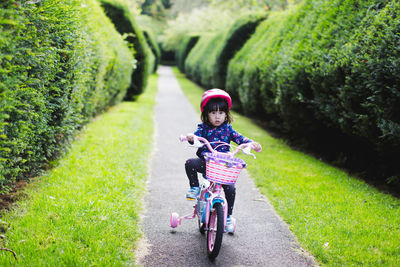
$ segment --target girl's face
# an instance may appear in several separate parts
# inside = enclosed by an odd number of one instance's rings
[[[226,117],[226,113],[225,112],[220,110],[215,110],[217,111],[212,111],[208,113],[208,119],[211,124],[215,127],[217,127],[221,125],[225,122]]]

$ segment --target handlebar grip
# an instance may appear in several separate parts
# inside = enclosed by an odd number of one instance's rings
[[[261,152],[262,151],[262,147],[261,149],[257,150],[254,149],[255,152]]]
[[[252,146],[254,145],[251,145],[251,148],[256,152],[261,152],[262,151],[262,147],[259,147],[261,148],[257,150]],[[252,144],[254,143],[250,143]]]

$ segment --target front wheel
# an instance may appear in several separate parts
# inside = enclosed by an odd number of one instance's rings
[[[207,252],[209,259],[214,260],[218,256],[222,243],[222,239],[224,231],[224,213],[223,206],[219,203],[214,204],[214,210],[211,212],[209,222],[207,234]]]

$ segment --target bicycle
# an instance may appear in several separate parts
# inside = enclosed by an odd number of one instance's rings
[[[210,260],[214,260],[218,255],[222,244],[222,240],[228,213],[227,202],[222,192],[222,184],[226,184],[231,185],[236,183],[239,174],[242,169],[246,167],[246,163],[241,159],[233,157],[240,151],[248,155],[255,157],[251,152],[251,143],[247,143],[239,145],[234,152],[223,153],[215,150],[218,146],[224,145],[232,147],[231,145],[223,142],[212,142],[215,143],[220,143],[214,150],[207,139],[195,136],[193,147],[199,147],[206,145],[211,152],[205,153],[206,165],[206,174],[200,185],[201,190],[194,206],[194,212],[181,217],[175,212],[171,213],[170,226],[174,228],[181,224],[183,219],[194,219],[197,215],[199,229],[201,234],[207,233],[207,254]],[[181,142],[188,141],[184,135],[179,138]],[[236,228],[236,222],[234,221],[234,225],[232,235]]]

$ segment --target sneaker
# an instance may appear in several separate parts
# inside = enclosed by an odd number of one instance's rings
[[[235,231],[236,221],[232,216],[228,216],[225,227],[225,232],[229,233],[233,233]]]
[[[200,187],[191,187],[188,192],[187,191],[186,198],[189,200],[193,200],[197,199],[197,198],[200,194]]]

